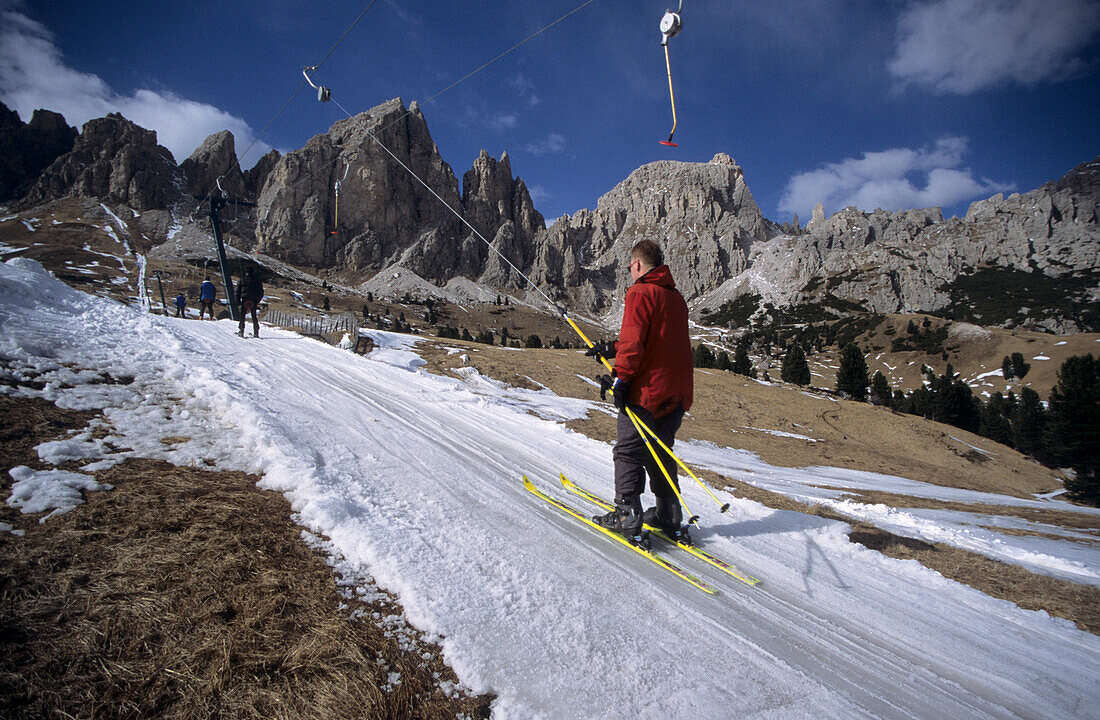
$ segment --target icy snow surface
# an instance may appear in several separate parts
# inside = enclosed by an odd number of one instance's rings
[[[913,561],[897,561],[848,541],[845,524],[718,494],[732,509],[718,516],[709,497],[691,481],[684,484],[687,503],[704,517],[699,541],[764,580],[752,589],[685,557],[675,558],[720,590],[708,596],[543,504],[519,485],[524,472],[550,493],[583,508],[556,485],[559,471],[597,492],[610,492],[611,447],[568,431],[559,421],[591,411],[592,403],[502,385],[469,370],[456,380],[422,372],[414,338],[374,331],[376,351],[367,358],[269,327],[261,340],[237,338],[231,321],[201,322],[154,316],[71,290],[25,259],[0,265],[0,354],[5,374],[46,382],[42,390],[18,390],[74,408],[103,408],[112,434],[97,444],[84,432],[38,449],[43,458],[82,454],[100,464],[131,454],[264,473],[263,486],[286,494],[304,528],[326,539],[343,570],[371,574],[379,587],[396,593],[413,625],[440,638],[446,658],[469,689],[497,692],[494,718],[1087,718],[1100,706],[1100,638],[1041,612],[1027,611],[946,579]],[[683,442],[687,460],[729,466],[732,451]],[[810,471],[772,468],[756,461],[751,472],[778,481]],[[838,477],[870,481],[860,474],[817,467]]]

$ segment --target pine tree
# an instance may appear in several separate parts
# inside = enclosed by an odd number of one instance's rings
[[[733,372],[741,375],[750,376],[754,369],[744,344],[739,344],[736,351],[733,367]]]
[[[799,343],[795,342],[791,344],[785,356],[781,366],[781,380],[801,386],[807,386],[812,380],[805,353]]]
[[[889,383],[884,375],[881,371],[876,371],[871,382],[871,402],[876,405],[881,405],[890,406],[892,399],[892,392]]]
[[[869,383],[868,368],[864,357],[858,346],[850,342],[842,348],[839,369],[837,375],[836,390],[846,394],[853,400],[864,401],[867,395],[867,390]]]
[[[1090,354],[1068,358],[1058,371],[1058,382],[1050,393],[1049,421],[1045,438],[1050,459],[1061,466],[1068,465],[1076,472],[1076,478],[1066,481],[1065,486],[1071,497],[1100,504],[1100,361]]]
[[[1010,380],[1014,377],[1013,366],[1010,358],[1007,354],[1003,359],[1001,368],[1002,370],[1002,375],[1005,380]]]
[[[328,311],[331,309],[330,305],[330,301],[327,295],[323,299],[323,309],[324,311]]]
[[[526,339],[525,343],[525,347],[528,348],[538,349],[544,347],[541,338],[536,334],[532,334]]]
[[[728,354],[724,349],[716,355],[716,369],[727,372],[731,370],[732,365]]]
[[[982,407],[979,434],[996,442],[1004,444],[1010,444],[1012,440],[1012,430],[1004,411],[1006,401],[1000,392],[996,392]]]
[[[1018,404],[1013,414],[1012,422],[1013,430],[1013,442],[1016,449],[1025,454],[1038,458],[1043,457],[1043,434],[1047,418],[1038,393],[1029,387],[1024,387],[1021,391]]]
[[[694,367],[701,368],[714,368],[716,365],[716,359],[712,351],[703,343],[701,343],[694,348],[693,355]]]
[[[1017,351],[1011,355],[1011,362],[1013,370],[1013,375],[1017,378],[1021,379],[1025,377],[1030,368],[1030,364],[1026,363],[1023,354]]]

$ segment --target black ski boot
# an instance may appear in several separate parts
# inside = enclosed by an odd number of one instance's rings
[[[642,510],[640,496],[634,495],[617,500],[615,509],[605,515],[592,517],[593,521],[603,527],[623,535],[636,544],[644,545],[646,538],[643,529]]]
[[[643,523],[658,528],[674,539],[682,542],[691,543],[686,527],[682,526],[682,512],[680,504],[676,498],[656,497],[656,506],[646,510],[643,514]]]

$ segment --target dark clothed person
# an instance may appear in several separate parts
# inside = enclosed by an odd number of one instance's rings
[[[216,295],[216,287],[207,276],[201,285],[199,298],[200,302],[200,320],[204,318],[204,313],[208,311],[210,319],[214,319],[214,303]]]
[[[236,290],[237,301],[240,308],[239,335],[244,337],[245,318],[246,312],[251,314],[254,332],[254,337],[258,337],[259,326],[257,312],[258,306],[264,295],[263,285],[252,268],[248,268],[238,283]]]

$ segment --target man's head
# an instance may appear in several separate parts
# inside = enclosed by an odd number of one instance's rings
[[[664,264],[663,252],[658,244],[651,240],[642,240],[635,244],[631,250],[629,268],[632,279],[636,281],[651,270]]]

